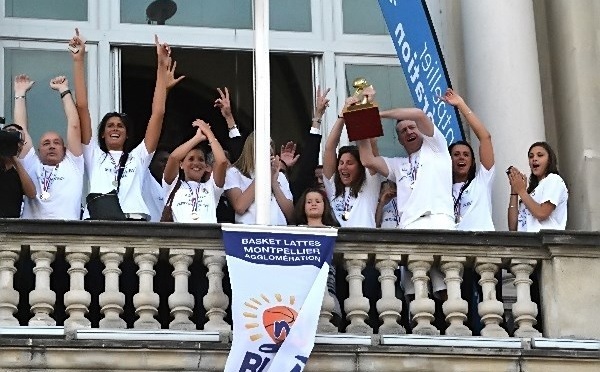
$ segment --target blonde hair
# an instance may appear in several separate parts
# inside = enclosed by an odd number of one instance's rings
[[[244,144],[240,157],[233,164],[241,173],[250,178],[251,173],[253,173],[255,168],[254,158],[254,154],[255,136],[253,131],[247,138]]]

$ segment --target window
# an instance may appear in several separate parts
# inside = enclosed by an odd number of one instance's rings
[[[5,13],[6,17],[45,19],[81,21],[87,21],[88,17],[88,0],[54,0],[50,1],[46,0],[5,0]]]
[[[343,33],[348,34],[386,35],[388,34],[387,27],[378,2],[377,0],[343,0],[342,3],[343,25]]]

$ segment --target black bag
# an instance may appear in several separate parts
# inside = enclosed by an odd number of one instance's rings
[[[126,160],[127,162],[128,153],[123,152],[119,161],[119,167],[117,175],[117,188],[107,193],[91,193],[87,195],[86,202],[90,220],[104,220],[123,221],[127,219],[119,203],[118,194],[121,178],[124,171]]]
[[[174,222],[173,214],[172,209],[172,205],[175,194],[177,192],[181,185],[181,179],[178,179],[176,184],[169,196],[166,203],[161,216],[160,222]]]

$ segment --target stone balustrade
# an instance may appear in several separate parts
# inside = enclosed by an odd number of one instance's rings
[[[477,335],[496,338],[519,337],[559,337],[600,338],[600,328],[594,320],[595,308],[592,301],[600,297],[594,274],[600,273],[600,237],[599,233],[544,232],[536,234],[340,229],[334,261],[338,271],[338,299],[343,306],[343,319],[339,325],[332,324],[333,298],[325,291],[318,332],[363,335],[426,335],[466,336]],[[25,327],[62,325],[68,331],[91,328],[148,330],[215,331],[225,334],[231,331],[230,293],[219,225],[194,225],[76,221],[78,222],[0,220],[0,327],[17,326]],[[516,302],[512,305],[511,326],[505,324],[507,317],[502,299],[498,294],[498,276],[503,269],[514,276]],[[404,297],[399,289],[399,265],[411,272],[415,291],[414,298]],[[429,272],[435,267],[442,273],[447,289],[439,295],[431,293]],[[465,286],[462,278],[468,269],[476,281]]]

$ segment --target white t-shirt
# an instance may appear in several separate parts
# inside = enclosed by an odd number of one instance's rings
[[[238,188],[243,192],[249,187],[253,179],[244,176],[236,167],[232,166],[227,169],[224,187],[223,190],[229,190],[234,188]],[[271,196],[270,217],[270,225],[286,225],[288,224],[286,219],[273,194]],[[256,224],[256,204],[254,201],[243,215],[235,214],[235,222],[242,224]],[[287,178],[280,172],[277,180],[282,191],[287,199],[293,200],[293,198]]]
[[[534,217],[522,202],[519,203],[518,226],[518,231],[537,232],[542,229],[564,230],[566,228],[567,216],[567,212],[568,190],[562,178],[556,174],[550,173],[543,179],[539,183],[535,189],[529,195],[538,203],[542,204],[545,202],[549,202],[555,205],[555,209],[546,220],[540,221]]]
[[[31,219],[55,219],[80,220],[84,169],[84,159],[82,155],[76,156],[67,150],[63,159],[57,166],[43,165],[32,147],[22,160],[25,169],[36,187],[36,195],[35,199],[24,198],[22,218]]]
[[[388,179],[397,183],[397,204],[400,217],[400,229],[424,215],[433,214],[444,214],[454,220],[453,203],[450,191],[452,187],[452,163],[450,155],[447,149],[447,144],[443,134],[435,127],[433,137],[423,136],[423,143],[421,149],[409,157],[384,158],[389,171]]]
[[[147,169],[152,158],[152,154],[147,151],[144,140],[138,146],[129,153],[122,176],[118,195],[120,204],[124,213],[138,213],[149,214],[149,211],[142,197],[142,185],[144,181],[144,176]],[[83,145],[86,170],[90,181],[90,193],[107,193],[117,188],[113,183],[116,180],[120,157],[123,151],[109,151],[107,154],[100,149],[95,138],[92,138],[89,145]],[[86,207],[84,214],[84,219],[90,217]]]
[[[460,204],[454,212],[459,212],[459,221],[456,225],[456,230],[467,231],[495,231],[492,218],[492,202],[491,198],[492,190],[492,182],[495,172],[495,165],[489,171],[480,163],[475,177],[463,192],[461,197]],[[454,202],[458,197],[460,190],[464,183],[455,183],[452,190]]]
[[[380,228],[398,228],[400,219],[398,213],[396,198],[393,198],[383,207],[381,224]]]
[[[216,208],[220,197],[223,192],[223,188],[219,188],[215,183],[211,173],[210,179],[204,183],[200,183],[193,181],[182,181],[178,189],[175,193],[171,207],[172,209],[174,222],[189,223],[217,223]],[[165,198],[168,198],[175,187],[178,181],[174,180],[170,186],[163,178],[163,185],[165,192]]]
[[[165,191],[162,186],[152,175],[149,169],[147,169],[144,178],[142,189],[142,196],[145,203],[148,208],[151,219],[149,220],[152,222],[159,222],[161,218],[166,200]]]
[[[331,179],[323,178],[325,190],[330,201],[334,213],[341,227],[359,227],[376,228],[375,215],[381,182],[381,177],[377,174],[371,175],[367,169],[365,181],[356,197],[352,196],[350,187],[345,187],[344,194],[335,197],[335,185],[334,181],[335,175],[332,176]],[[345,213],[347,217],[347,220],[342,219]]]

